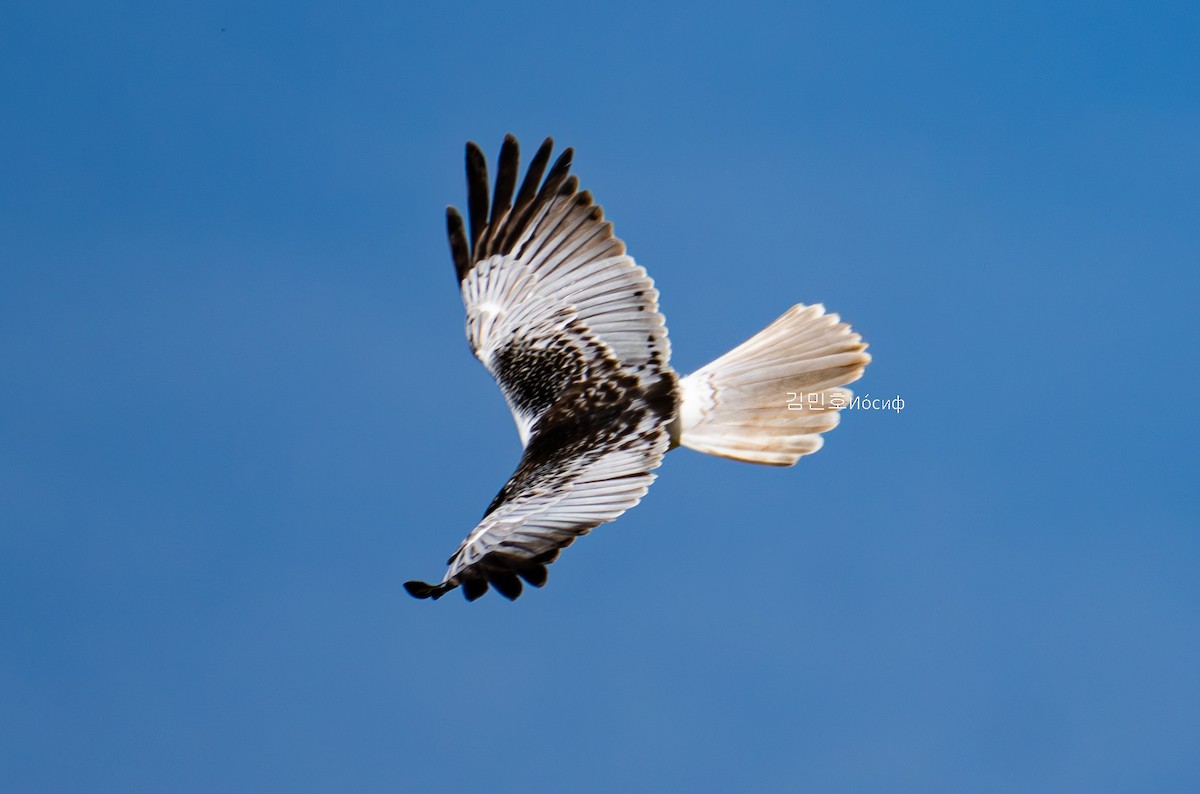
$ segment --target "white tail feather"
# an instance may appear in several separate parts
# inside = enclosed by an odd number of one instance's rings
[[[680,381],[681,403],[672,434],[675,443],[700,452],[760,464],[791,466],[802,456],[818,451],[824,442],[820,435],[838,425],[840,408],[849,403],[851,392],[841,387],[860,378],[871,359],[861,338],[835,314],[826,314],[823,305],[804,306],[798,304],[746,342]]]

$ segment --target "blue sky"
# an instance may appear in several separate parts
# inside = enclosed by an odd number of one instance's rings
[[[1200,785],[1200,624],[1196,300],[1200,293],[1200,14],[1193,3],[664,4],[460,4],[436,10],[403,3],[42,4],[16,1],[0,10],[0,670],[0,787],[8,791],[409,791],[441,787],[502,791],[1195,791]],[[516,464],[520,444],[500,394],[467,349],[441,213],[463,202],[462,143],[473,138],[493,157],[509,130],[531,147],[546,134],[576,148],[576,171],[660,289],[679,370],[692,370],[746,338],[795,302],[823,302],[865,334],[875,358],[857,393],[905,398],[903,413],[849,412],[818,455],[777,471],[673,451],[643,505],[575,545],[551,569],[550,585],[517,601],[410,600],[401,582],[434,577]]]

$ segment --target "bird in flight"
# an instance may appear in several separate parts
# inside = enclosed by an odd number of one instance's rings
[[[549,168],[553,142],[548,138],[538,148],[518,189],[519,146],[511,134],[502,143],[492,196],[484,154],[474,142],[466,146],[469,224],[453,206],[446,210],[451,253],[466,310],[466,332],[472,351],[496,380],[512,412],[524,450],[517,469],[452,556],[441,583],[407,582],[404,588],[416,598],[438,598],[459,586],[472,602],[493,587],[510,600],[520,596],[523,581],[539,588],[547,582],[547,566],[575,539],[635,506],[645,495],[666,452],[678,446],[751,463],[788,466],[823,446],[821,434],[835,427],[851,393],[843,387],[861,377],[870,357],[860,336],[820,305],[796,305],[745,343],[693,373],[682,377],[670,367],[670,343],[652,279],[630,256],[588,191],[580,191],[568,147]]]

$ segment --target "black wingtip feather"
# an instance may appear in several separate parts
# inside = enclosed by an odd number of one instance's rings
[[[515,137],[511,133],[506,135],[498,159],[497,174],[493,196],[491,214],[488,224],[489,231],[487,239],[482,242],[482,251],[476,258],[483,258],[494,252],[495,243],[500,229],[500,223],[504,215],[512,206],[512,201],[519,171],[519,145]]]
[[[546,584],[548,577],[548,573],[547,569],[544,565],[536,564],[528,564],[517,572],[527,583],[535,587],[541,588]]]
[[[468,205],[470,228],[470,240],[472,256],[477,252],[481,235],[487,223],[489,198],[488,193],[489,189],[487,172],[486,159],[479,145],[469,141],[466,145],[466,166],[468,189]]]
[[[568,147],[561,154],[553,166],[552,166],[543,186],[543,195],[547,195],[553,191],[557,191],[563,180],[565,180],[573,162],[573,148]]]
[[[506,135],[500,151],[495,189],[493,196],[493,207],[490,222],[495,224],[507,209],[511,207],[519,169],[519,145],[517,140],[511,133]]]
[[[579,181],[575,175],[570,175],[562,183],[558,190],[558,194],[565,197],[569,197],[577,193]]]
[[[463,589],[464,595],[467,601],[473,601],[478,599],[488,591],[488,582],[484,579],[479,578],[466,580],[463,584]]]
[[[470,270],[470,255],[469,246],[466,236],[463,219],[455,207],[447,207],[446,215],[448,238],[458,280],[460,284]]]
[[[519,210],[532,201],[536,194],[553,148],[553,138],[547,137],[537,151],[531,161],[524,180],[518,193],[514,206]]]
[[[520,580],[517,575],[509,571],[500,571],[494,570],[489,573],[489,582],[502,595],[510,600],[514,600],[520,596],[523,588]]]
[[[553,148],[553,138],[547,137],[537,151],[531,161],[514,203],[509,222],[505,224],[507,228],[503,235],[496,241],[495,250],[500,253],[509,253],[516,240],[520,237],[528,223],[533,211],[535,198],[540,195],[539,189],[542,185],[542,179]]]
[[[423,582],[414,580],[403,583],[405,590],[412,596],[419,599],[426,599],[431,598],[435,601],[455,586],[453,585],[441,584],[437,585],[433,585]]]

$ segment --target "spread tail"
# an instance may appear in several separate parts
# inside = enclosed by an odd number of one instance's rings
[[[840,409],[849,403],[851,391],[842,387],[860,378],[871,358],[866,352],[867,343],[835,314],[826,314],[823,305],[800,305],[793,307],[761,332],[726,354],[681,380],[681,404],[673,435],[677,444],[700,452],[759,464],[791,466],[802,456],[819,450],[823,442],[820,435],[838,425]]]

